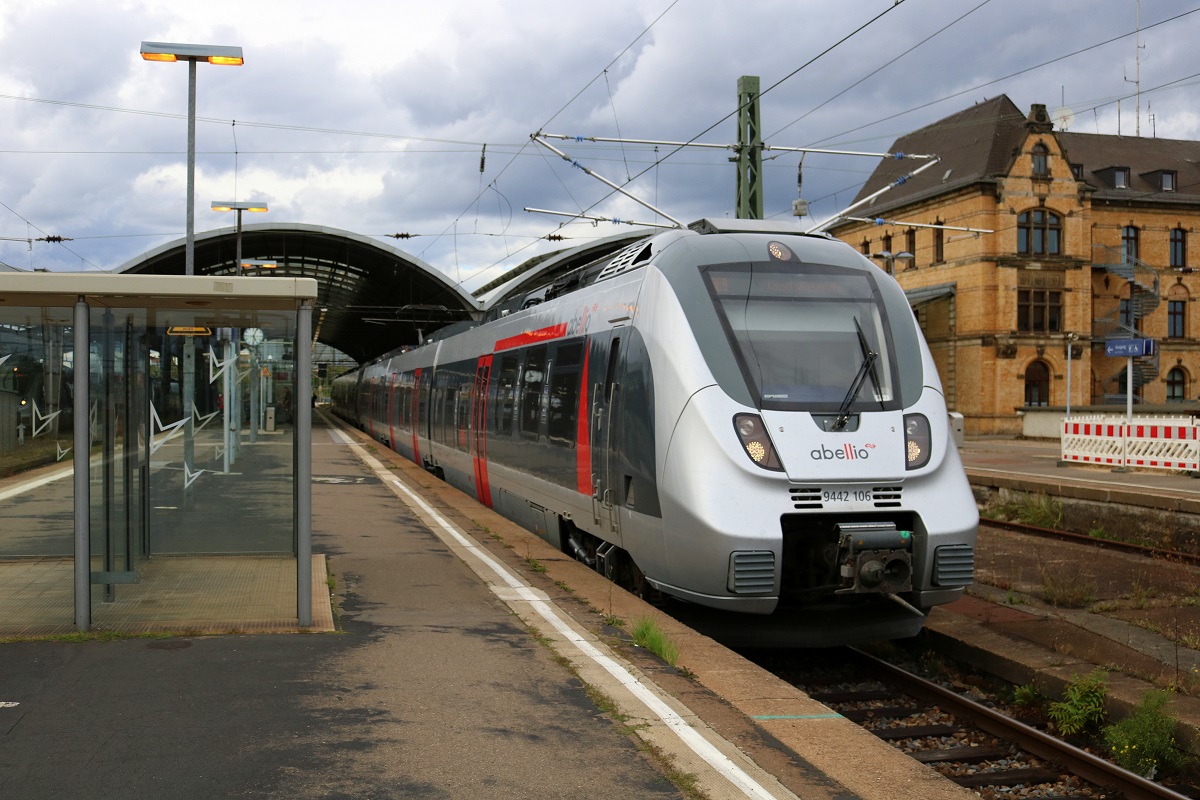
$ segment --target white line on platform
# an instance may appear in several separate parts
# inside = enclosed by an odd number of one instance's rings
[[[70,475],[74,472],[73,466],[54,472],[37,479],[32,480],[22,483],[0,492],[0,503],[13,497],[40,487]]]
[[[447,520],[362,447],[354,443],[351,449],[387,484],[397,487],[400,499],[435,523],[447,537],[491,570],[504,585],[489,587],[501,598],[517,589],[534,610],[584,655],[606,671],[650,710],[694,752],[747,797],[763,800],[774,800],[775,796],[757,782],[613,658],[607,655],[578,633],[563,619],[552,604],[541,598],[531,586],[496,560],[468,535]],[[342,432],[331,429],[337,442],[339,435],[350,441]]]

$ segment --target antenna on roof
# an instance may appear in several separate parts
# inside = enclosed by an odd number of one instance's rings
[[[1140,137],[1140,64],[1141,51],[1145,49],[1145,45],[1141,42],[1140,23],[1140,0],[1137,0],[1136,6],[1135,67],[1135,81],[1130,81],[1126,76],[1124,81],[1135,83],[1136,108],[1136,114],[1135,135]]]

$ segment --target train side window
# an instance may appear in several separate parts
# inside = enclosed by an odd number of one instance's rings
[[[571,446],[575,444],[580,384],[580,366],[583,348],[583,344],[574,344],[559,347],[556,353],[556,362],[551,370],[548,425],[547,433],[552,443],[563,446]]]
[[[456,435],[453,446],[460,450],[466,451],[468,447],[467,437],[470,426],[470,402],[473,385],[473,376],[469,376],[464,372],[460,372],[455,375],[460,381],[457,386],[456,399],[455,425]]]
[[[522,373],[521,420],[520,428],[522,434],[536,438],[538,434],[542,404],[542,395],[545,382],[545,372],[547,349],[544,345],[529,350],[526,354],[523,375]]]
[[[506,355],[501,359],[499,375],[495,384],[496,388],[495,408],[492,417],[493,430],[502,435],[510,437],[513,433],[513,422],[516,409],[516,399],[518,376],[518,361],[516,355]]]

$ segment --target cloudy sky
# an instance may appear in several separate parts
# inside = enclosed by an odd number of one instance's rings
[[[736,141],[736,92],[739,75],[760,76],[763,138],[774,145],[882,152],[900,135],[1003,92],[1024,110],[1034,103],[1074,110],[1074,131],[1200,140],[1200,3],[1183,0],[1010,0],[858,0],[841,4],[806,0],[609,0],[603,3],[467,0],[332,3],[307,0],[208,0],[204,3],[29,0],[0,7],[0,262],[26,269],[109,270],[185,235],[187,66],[144,62],[138,54],[141,41],[238,45],[245,51],[245,67],[198,66],[196,232],[231,226],[234,216],[210,211],[211,200],[266,200],[268,215],[245,215],[246,223],[305,223],[341,228],[397,245],[472,288],[535,254],[563,245],[544,240],[551,233],[577,242],[630,228],[523,211],[524,206],[652,222],[656,216],[530,141],[531,132],[725,144]],[[734,214],[734,172],[725,150],[556,142],[576,160],[681,221]],[[876,162],[870,158],[813,154],[804,158],[802,193],[818,222],[849,204]],[[783,153],[765,163],[766,216],[786,218],[797,195],[798,154]],[[37,240],[47,236],[68,237],[61,245]]]

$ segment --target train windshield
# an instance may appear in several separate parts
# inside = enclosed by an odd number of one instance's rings
[[[763,264],[725,265],[709,267],[702,272],[709,292],[748,385],[762,408],[836,412],[844,406],[851,412],[898,409],[896,365],[885,306],[872,276],[867,271],[832,267]]]

